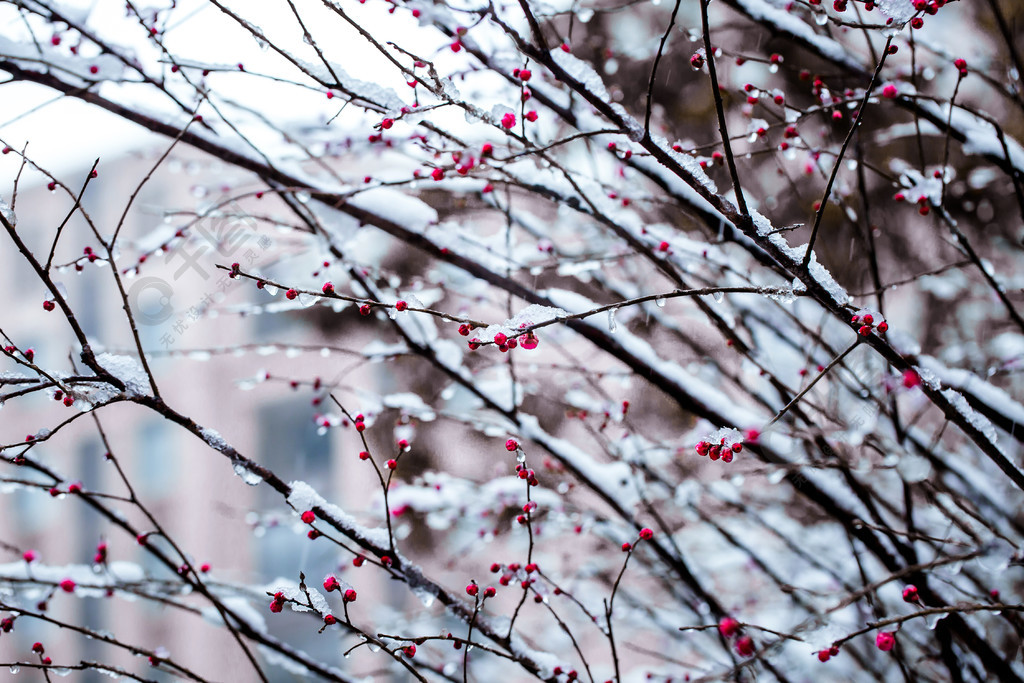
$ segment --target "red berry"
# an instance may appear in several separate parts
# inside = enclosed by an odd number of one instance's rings
[[[294,300],[298,295],[298,292],[294,289],[288,289],[286,293],[286,298],[290,300]]]
[[[340,583],[337,578],[332,575],[327,577],[326,577],[323,583],[323,587],[327,592],[331,592],[336,590],[340,590]]]
[[[397,311],[404,311],[408,309],[408,304],[404,300],[400,300],[396,302],[395,307]]]
[[[888,651],[892,650],[895,644],[895,633],[880,631],[876,637],[876,646],[883,651]]]
[[[64,579],[59,584],[61,589],[65,592],[70,593],[74,591],[76,586],[75,582],[70,579]]]
[[[346,589],[343,595],[344,602],[352,602],[356,601],[357,597],[357,592],[353,589]]]
[[[720,620],[718,626],[721,636],[728,638],[736,634],[740,630],[740,625],[738,621],[730,617],[725,617]]]
[[[360,314],[364,316],[368,316],[371,312],[371,308],[369,304],[364,304],[359,307]]]
[[[509,129],[513,128],[516,123],[516,118],[514,114],[510,112],[506,112],[502,117],[501,122],[502,127]]]
[[[49,311],[53,311],[55,308],[55,304],[52,300],[47,300],[43,302],[43,306],[44,310]]]
[[[909,585],[904,588],[902,595],[905,602],[913,603],[919,601],[918,589],[913,585]]]
[[[639,533],[639,537],[644,540],[650,540],[653,536],[653,530],[649,528],[642,528]]]
[[[327,282],[323,285],[322,290],[325,295],[333,295],[335,292],[333,284],[331,282]]]
[[[506,450],[511,452],[516,450],[520,444],[513,439],[508,439],[505,444]]]
[[[484,597],[487,598],[494,597],[496,594],[496,588],[488,586],[484,592]]]
[[[394,459],[389,459],[386,463],[387,468],[391,470],[395,470],[397,467],[397,461]]]
[[[476,596],[479,590],[478,585],[474,583],[472,583],[466,586],[466,591],[468,595],[472,596]]]
[[[330,625],[337,623],[337,619],[331,614],[324,615],[324,620],[325,624]]]
[[[621,548],[623,552],[628,552],[632,550],[632,545],[627,542],[622,544]]]
[[[312,524],[316,519],[315,513],[311,510],[306,510],[301,515],[301,519],[304,523],[308,524]]]
[[[735,646],[736,652],[740,655],[745,657],[753,654],[755,648],[753,640],[748,636],[742,636],[736,640]]]

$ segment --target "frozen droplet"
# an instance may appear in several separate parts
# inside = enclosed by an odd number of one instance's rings
[[[311,198],[311,194],[307,191],[299,191],[295,193],[295,197],[300,203],[304,204],[309,202]]]
[[[593,18],[594,14],[593,10],[589,8],[580,8],[576,13],[576,17],[580,22],[585,24],[589,22]],[[652,0],[656,5],[661,0]]]
[[[613,308],[608,310],[608,328],[611,333],[615,333],[617,330],[617,323],[615,317],[618,310],[617,308]]]
[[[298,299],[299,303],[302,307],[307,308],[315,304],[319,301],[320,297],[314,294],[304,292],[299,294]]]
[[[279,289],[275,286],[267,283],[264,287],[265,291],[272,296],[277,296]]]
[[[948,616],[945,612],[940,614],[929,614],[924,617],[926,625],[929,630],[934,630],[940,621]]]
[[[722,302],[724,298],[724,293],[720,291],[715,291],[712,295],[713,299],[718,303]]]
[[[771,64],[769,67],[769,72],[773,74],[777,73],[779,71],[779,67],[778,64]]]
[[[825,25],[828,21],[828,16],[826,12],[823,11],[815,13],[814,20],[817,25],[821,26]]]
[[[413,591],[417,598],[418,598],[425,608],[429,608],[435,603],[435,596],[431,591],[421,588],[415,588]]]
[[[664,308],[664,307],[666,303],[666,299],[663,297],[659,297],[655,299],[655,303],[658,308]]]
[[[331,349],[327,348],[328,347],[323,347],[320,351],[320,355],[325,358],[330,356],[331,354]]]
[[[18,674],[20,671],[20,667],[17,665],[11,665],[9,668],[10,673],[14,674]]]
[[[199,361],[207,361],[211,359],[212,355],[209,351],[201,350],[195,350],[197,351],[192,351],[187,354],[187,357],[192,360]]]

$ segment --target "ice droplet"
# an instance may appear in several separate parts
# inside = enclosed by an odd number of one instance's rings
[[[720,291],[715,291],[712,295],[713,299],[718,303],[722,302],[724,298],[724,293]]]
[[[311,194],[307,191],[299,191],[295,193],[295,197],[300,203],[304,204],[308,203],[311,198]]]
[[[934,630],[938,624],[942,620],[949,615],[941,612],[940,614],[931,614],[924,617],[926,625],[929,630]]]
[[[431,592],[422,588],[415,588],[413,591],[417,598],[418,598],[425,608],[429,608],[435,603],[435,595]]]
[[[817,25],[821,26],[825,25],[828,21],[828,16],[826,12],[822,11],[815,14],[814,20]]]
[[[771,64],[769,67],[769,72],[773,74],[777,73],[779,71],[779,67],[778,64]]]
[[[14,674],[18,674],[20,671],[20,667],[17,665],[11,665],[9,669],[10,673]]]
[[[277,286],[267,284],[263,287],[265,291],[272,296],[276,296],[279,290]]]
[[[617,330],[617,323],[615,319],[616,314],[618,310],[617,308],[613,308],[608,310],[608,328],[611,333],[615,333]]]
[[[664,308],[666,301],[664,297],[659,297],[655,299],[655,303],[658,308]]]
[[[320,297],[314,294],[304,292],[299,294],[298,299],[299,303],[302,307],[307,308],[316,304]]]
[[[586,24],[592,19],[594,15],[594,11],[589,8],[582,8],[576,12],[576,18],[582,23]]]
[[[236,475],[240,477],[248,486],[257,486],[263,480],[259,475],[248,468],[245,464],[239,462],[234,464],[233,468]]]

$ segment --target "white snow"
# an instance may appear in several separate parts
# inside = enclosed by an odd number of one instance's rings
[[[97,363],[115,377],[125,383],[129,396],[145,396],[149,387],[149,380],[140,362],[135,358],[130,356],[107,353],[102,353],[96,356]]]
[[[894,23],[898,25],[902,25],[909,21],[916,13],[912,0],[878,0],[876,4],[880,12],[887,17],[892,18]]]
[[[2,214],[5,220],[12,226],[16,226],[17,222],[17,217],[10,205],[0,197],[0,214]]]
[[[941,393],[968,421],[972,426],[979,430],[990,443],[998,450],[1002,453],[1003,449],[999,445],[997,432],[989,420],[984,416],[974,410],[969,404],[962,394],[952,389],[945,389]]]
[[[418,198],[389,187],[376,187],[356,194],[350,197],[347,203],[352,206],[369,212],[384,219],[395,223],[412,232],[421,233],[430,225],[435,224],[438,220],[438,214],[434,209]]]
[[[966,370],[947,367],[931,356],[922,355],[917,359],[920,367],[928,370],[939,380],[949,387],[970,393],[996,411],[1004,415],[1011,421],[1024,426],[1024,406],[1011,397],[1007,392],[985,381],[976,375]]]
[[[289,484],[291,491],[287,501],[293,508],[299,511],[311,510],[316,507],[321,509],[330,521],[338,525],[341,529],[350,533],[354,536],[364,539],[370,544],[380,548],[386,548],[390,545],[387,528],[369,528],[361,525],[350,515],[346,513],[339,507],[329,503],[308,484],[301,481],[294,481]]]

